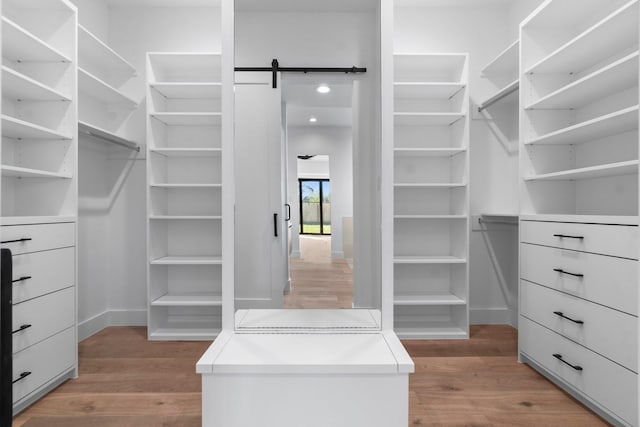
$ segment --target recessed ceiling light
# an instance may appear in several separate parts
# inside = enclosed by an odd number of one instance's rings
[[[321,85],[316,88],[317,92],[323,94],[329,93],[331,90],[331,88],[329,86],[325,85]]]
[[[309,120],[310,123],[315,123],[317,122],[317,118],[315,117],[310,117]]]

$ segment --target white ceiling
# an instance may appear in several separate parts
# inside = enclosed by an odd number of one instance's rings
[[[220,5],[220,0],[106,0],[109,5],[120,6],[135,6],[158,7],[204,7],[208,6],[211,7]]]
[[[240,11],[263,12],[366,12],[376,11],[377,0],[235,0],[235,9]]]
[[[353,84],[351,78],[341,75],[342,76],[315,74],[285,74],[282,79],[282,97],[287,106],[287,120],[288,126],[336,126],[340,127],[351,126],[352,118],[351,106],[352,102]],[[326,94],[319,94],[316,89],[321,84],[327,84],[332,90]],[[315,123],[309,122],[309,117],[315,117],[319,120]]]

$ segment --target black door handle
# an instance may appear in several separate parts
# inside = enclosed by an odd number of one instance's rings
[[[564,360],[562,355],[558,354],[553,354],[553,358],[554,357],[559,360],[563,363],[569,366],[575,370],[578,371],[583,371],[583,369],[582,367],[578,365],[574,365]]]
[[[33,326],[30,324],[24,324],[26,325],[22,325],[17,329],[12,331],[12,334],[15,334],[25,330]]]
[[[33,278],[31,277],[33,276],[24,276],[12,281],[12,283],[15,283],[25,281]]]
[[[274,212],[273,217],[274,233],[274,237],[278,237],[278,219],[277,221],[278,214]]]
[[[26,372],[22,372],[20,375],[20,377],[12,382],[14,384],[24,379],[33,373],[28,371]]]
[[[5,241],[1,241],[0,243],[2,244],[17,243],[21,242],[25,242],[33,240],[32,238],[23,238],[21,239],[11,240]]]
[[[577,239],[581,240],[584,239],[584,236],[575,236],[559,234],[555,234],[552,236],[557,237],[562,239],[563,238]]]
[[[285,204],[285,205],[287,209],[287,216],[285,220],[286,221],[292,220],[291,219],[291,208],[290,204]]]
[[[573,319],[564,315],[563,312],[558,311],[554,311],[553,313],[562,318],[570,321],[577,324],[584,324],[584,321],[580,320]]]
[[[554,268],[553,271],[559,272],[559,273],[573,276],[578,277],[584,277],[584,275],[582,274],[568,272],[558,268]]]

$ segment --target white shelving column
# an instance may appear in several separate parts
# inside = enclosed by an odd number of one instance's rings
[[[394,54],[394,305],[394,329],[400,338],[468,338],[468,258],[469,202],[468,179],[469,162],[468,79],[468,60],[466,54]]]
[[[520,95],[520,276],[519,357],[529,364],[615,425],[638,426],[638,203],[639,1],[622,0],[584,2],[577,0],[547,0],[521,24]]]
[[[13,412],[17,413],[69,378],[77,376],[76,253],[78,180],[77,171],[77,9],[68,0],[4,0],[2,6],[2,87],[1,202],[1,246],[12,251],[14,281],[12,302],[13,334],[13,372],[8,374],[13,376]]]
[[[149,53],[147,61],[148,165],[148,248],[149,261],[148,282],[148,333],[150,339],[213,339],[221,330],[222,286],[222,166],[223,158],[221,130],[222,111],[221,96],[221,55],[216,53]]]
[[[481,70],[481,76],[491,83],[494,89],[493,93],[480,104],[480,109],[484,109],[492,105],[500,100],[513,94],[517,94],[519,87],[519,39],[511,44]]]

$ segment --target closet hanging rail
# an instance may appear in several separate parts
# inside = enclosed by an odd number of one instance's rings
[[[86,123],[80,122],[78,124],[78,129],[79,133],[95,138],[117,145],[124,147],[137,152],[140,152],[140,148],[138,144],[119,137],[92,126]]]
[[[368,68],[356,67],[341,68],[321,67],[280,67],[279,63],[277,59],[273,59],[272,62],[271,67],[235,67],[235,71],[250,72],[272,72],[273,76],[272,81],[272,87],[277,89],[277,73],[280,72],[311,73],[341,73],[350,74],[365,73]]]
[[[478,113],[498,102],[513,93],[519,90],[519,81],[516,81],[512,83],[499,92],[495,95],[487,100],[478,107]]]

